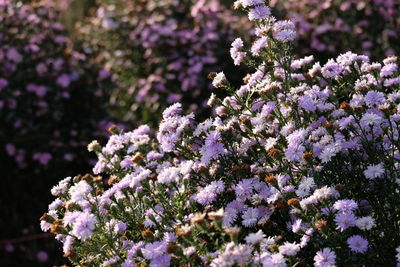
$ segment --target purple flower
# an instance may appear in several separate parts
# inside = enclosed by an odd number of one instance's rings
[[[369,91],[364,98],[367,105],[367,106],[371,107],[379,105],[384,103],[385,99],[385,97],[383,93],[375,91]]]
[[[67,74],[63,74],[59,76],[56,81],[56,84],[63,88],[67,88],[70,84],[71,81],[69,75]]]
[[[133,163],[130,157],[126,157],[128,158],[123,159],[120,164],[122,168],[127,169],[131,167],[132,167]]]
[[[245,199],[251,197],[251,196],[253,193],[253,179],[243,179],[234,187],[235,193],[238,198]]]
[[[246,227],[250,227],[254,226],[257,222],[259,217],[259,213],[257,208],[249,208],[243,212],[242,217],[242,224]]]
[[[90,237],[95,227],[96,219],[95,215],[92,214],[87,212],[83,212],[81,213],[80,213],[78,217],[77,217],[73,226],[72,234],[78,238],[79,239],[83,241]]]
[[[284,21],[277,21],[273,26],[273,33],[275,38],[279,41],[284,43],[285,42],[290,42],[295,40],[297,35],[296,31],[295,26],[292,21],[286,20]]]
[[[42,152],[44,153],[36,152],[38,153],[34,153],[32,158],[34,159],[32,160],[37,160],[40,164],[44,165],[48,165],[49,161],[53,158],[51,154],[50,153]]]
[[[158,241],[151,243],[147,244],[144,248],[141,248],[142,253],[145,258],[148,259],[154,259],[163,255],[166,251],[167,247],[167,243],[162,241]]]
[[[255,56],[259,55],[260,51],[267,46],[268,42],[268,41],[267,37],[263,36],[256,41],[255,41],[251,48],[251,53]]]
[[[153,259],[152,260],[150,263],[149,267],[168,267],[170,266],[171,256],[169,255],[163,255]]]
[[[389,63],[391,64],[388,64],[383,67],[382,68],[380,72],[380,76],[383,77],[381,78],[391,76],[397,69],[398,68],[397,64],[393,63]]]
[[[325,248],[317,252],[314,258],[314,266],[317,267],[331,267],[335,266],[336,260],[336,255],[334,251],[333,251],[329,248]]]
[[[231,58],[234,60],[234,64],[236,65],[240,65],[241,61],[242,62],[246,55],[246,53],[239,50],[243,47],[243,40],[242,42],[241,38],[237,38],[232,43],[230,51]]]
[[[224,182],[222,181],[213,181],[207,186],[199,190],[199,191],[194,197],[195,200],[199,203],[203,205],[205,205],[209,204],[214,201],[215,201],[218,194],[224,191],[225,187]]]
[[[342,66],[334,61],[335,60],[331,59],[322,67],[321,71],[324,78],[329,78],[338,79],[341,74],[342,74],[344,70]]]
[[[7,58],[10,60],[16,62],[14,63],[19,63],[21,62],[23,58],[21,54],[14,48],[10,48],[7,52]]]
[[[3,78],[0,78],[0,91],[8,86],[8,84],[9,84],[7,80]]]
[[[355,215],[352,213],[338,213],[335,218],[335,222],[337,225],[337,229],[338,229],[342,232],[347,229],[351,227],[355,226],[356,220],[357,219]]]
[[[263,4],[264,2],[264,0],[241,0],[241,3],[243,7],[247,7],[256,5]]]
[[[363,253],[367,251],[368,249],[368,241],[362,237],[358,235],[353,235],[347,239],[347,243],[349,247],[351,250],[352,251],[356,253]]]
[[[172,117],[178,115],[180,115],[182,111],[182,105],[180,103],[176,103],[166,108],[163,112],[163,118]]]
[[[338,211],[346,213],[348,212],[352,212],[354,210],[358,208],[358,207],[357,203],[353,200],[343,199],[345,200],[339,200],[334,203],[333,208]]]
[[[212,131],[207,137],[204,145],[201,149],[201,164],[205,165],[206,166],[209,164],[212,159],[217,159],[221,155],[225,154],[226,150],[223,144],[219,141],[221,138],[221,133],[217,131]]]
[[[369,165],[365,171],[363,172],[366,178],[372,180],[376,178],[381,177],[385,172],[385,170],[382,164],[378,164],[376,165]]]
[[[253,21],[258,20],[262,20],[268,18],[271,14],[269,7],[263,5],[261,6],[257,6],[253,8],[251,8],[248,15],[249,19],[249,20]]]

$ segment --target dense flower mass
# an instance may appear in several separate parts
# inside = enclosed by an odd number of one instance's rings
[[[198,123],[193,114],[184,114],[181,104],[175,104],[165,110],[156,137],[152,137],[150,129],[146,124],[128,133],[113,127],[113,135],[104,147],[94,141],[88,149],[97,153],[98,161],[93,170],[96,176],[88,174],[62,180],[52,191],[56,199],[41,219],[42,229],[56,234],[56,239],[62,242],[65,255],[75,264],[90,266],[131,266],[138,264],[153,266],[373,266],[399,264],[400,236],[400,147],[399,143],[400,103],[398,57],[387,57],[382,63],[372,62],[368,57],[347,52],[324,64],[314,61],[313,57],[296,58],[291,54],[293,42],[297,36],[291,21],[278,21],[268,13],[269,8],[261,1],[238,0],[234,6],[243,8],[256,23],[257,42],[265,43],[258,49],[247,49],[243,41],[236,39],[232,44],[231,55],[236,64],[248,63],[255,68],[239,89],[232,86],[221,73],[215,76],[213,84],[230,94],[222,99],[212,95],[208,103],[215,108],[215,116]]]
[[[207,78],[208,72],[217,72],[223,68],[227,70],[231,69],[231,62],[226,61],[226,49],[233,39],[235,28],[249,29],[250,25],[246,20],[242,23],[238,23],[241,19],[217,0],[151,1],[125,0],[112,1],[102,0],[94,16],[78,27],[79,35],[87,48],[94,50],[98,55],[97,59],[113,72],[121,85],[112,92],[111,102],[117,115],[125,120],[154,123],[165,107],[176,102],[181,102],[193,111],[205,110],[204,105],[212,87],[210,82]]]
[[[397,0],[341,0],[337,1],[301,0],[294,0],[282,1],[272,0],[271,5],[279,9],[283,7],[288,16],[296,25],[299,34],[298,45],[299,51],[303,56],[313,52],[319,58],[326,59],[340,53],[350,50],[356,53],[362,53],[371,57],[375,60],[387,55],[391,55],[399,51],[400,19],[400,2]]]

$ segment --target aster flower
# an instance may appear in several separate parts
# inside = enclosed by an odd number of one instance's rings
[[[221,155],[225,154],[226,150],[223,144],[219,141],[221,138],[221,134],[217,131],[212,131],[208,136],[205,141],[204,145],[201,149],[202,158],[201,159],[201,163],[206,166],[209,164],[212,159],[217,159]]]
[[[254,208],[249,208],[243,212],[242,217],[242,224],[246,227],[251,227],[255,225],[256,224],[259,217],[259,214],[258,209]]]
[[[362,237],[358,235],[353,235],[347,239],[347,243],[349,247],[351,250],[352,251],[356,253],[365,253],[368,249],[368,241]]]
[[[258,232],[254,233],[250,233],[250,234],[246,236],[245,241],[250,244],[253,245],[260,244],[265,239],[265,235],[260,229]]]
[[[379,164],[375,165],[369,165],[365,171],[364,172],[365,177],[368,179],[372,180],[376,178],[380,177],[384,174],[385,170],[382,164]]]
[[[165,253],[167,248],[167,244],[164,242],[163,242],[155,241],[157,242],[149,243],[142,248],[141,247],[141,251],[143,255],[146,259],[155,259],[161,256]]]
[[[321,72],[323,76],[323,77],[328,78],[338,79],[339,77],[343,72],[344,71],[342,66],[334,61],[334,60],[331,59],[322,67]]]
[[[334,203],[333,208],[338,211],[345,213],[349,213],[354,211],[354,210],[358,208],[358,207],[357,203],[353,200],[349,200],[345,199],[343,200],[339,200]]]
[[[282,42],[291,42],[295,40],[297,35],[297,33],[294,25],[293,22],[289,21],[285,20],[287,21],[278,21],[274,23],[273,28],[274,37],[279,41]]]
[[[355,223],[358,228],[362,230],[367,231],[371,229],[376,226],[374,217],[369,216],[365,216],[367,217],[361,217],[357,219]]]
[[[279,253],[283,255],[290,256],[295,256],[300,250],[300,245],[295,243],[293,243],[285,242],[283,245],[279,246]]]
[[[81,212],[77,217],[74,222],[73,227],[72,234],[82,241],[84,241],[92,235],[97,220],[95,216],[95,215],[92,214],[87,212]]]
[[[250,9],[248,16],[251,21],[267,19],[271,14],[269,7],[262,5],[258,5],[260,6],[256,6]]]
[[[338,213],[334,219],[338,229],[343,232],[345,230],[351,227],[355,226],[356,219],[357,219],[355,215],[352,213]]]
[[[317,267],[331,267],[336,266],[336,255],[334,251],[333,251],[329,248],[325,248],[317,252],[314,258],[314,265]]]
[[[212,84],[215,88],[219,88],[223,86],[225,84],[226,80],[225,74],[222,72],[218,72],[220,73],[217,73],[213,80]]]

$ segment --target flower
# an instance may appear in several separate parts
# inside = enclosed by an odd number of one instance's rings
[[[379,164],[375,165],[369,165],[365,171],[364,172],[365,177],[368,179],[372,180],[376,178],[381,177],[385,172],[385,170],[382,164]]]
[[[279,253],[283,255],[290,256],[295,256],[300,250],[300,245],[295,243],[293,243],[285,242],[284,244],[279,247]]]
[[[343,232],[345,230],[351,227],[355,226],[356,219],[357,219],[355,215],[352,213],[338,213],[334,219],[337,225],[337,229],[338,229]]]
[[[290,21],[287,20],[283,21],[278,21],[273,25],[273,29],[274,37],[279,41],[284,43],[287,42],[291,42],[295,40],[297,35],[297,33],[294,24]]]
[[[212,84],[215,88],[219,88],[223,86],[225,84],[226,80],[225,74],[222,72],[218,72],[220,73],[217,73],[213,80]]]
[[[250,9],[248,16],[251,21],[267,19],[271,14],[269,7],[262,5],[258,6],[256,6]]]
[[[336,261],[336,255],[334,251],[333,251],[329,248],[325,248],[317,252],[314,258],[314,265],[317,267],[332,267],[337,265],[335,265]]]
[[[84,241],[91,236],[95,227],[95,224],[97,220],[95,216],[95,215],[92,214],[87,212],[81,212],[77,217],[73,225],[72,234],[82,241]]]
[[[345,199],[343,200],[339,200],[334,203],[333,208],[338,211],[345,213],[351,212],[358,208],[358,207],[357,203],[353,200],[349,200]]]
[[[351,251],[358,253],[365,253],[368,249],[368,241],[362,237],[358,235],[353,235],[347,239],[347,243]]]
[[[260,244],[265,238],[265,234],[261,231],[263,230],[260,230],[255,233],[250,233],[250,234],[246,236],[245,241],[250,244],[253,245]]]
[[[376,226],[374,217],[369,216],[365,216],[367,217],[361,217],[357,219],[355,223],[358,228],[365,231],[369,230]]]

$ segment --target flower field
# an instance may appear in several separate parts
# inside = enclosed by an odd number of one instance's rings
[[[400,4],[398,0],[327,1],[203,0],[197,1],[150,0],[100,0],[87,2],[79,20],[71,15],[76,1],[32,1],[0,0],[0,147],[2,178],[0,202],[3,208],[0,239],[0,265],[9,266],[266,266],[318,266],[400,266],[400,85],[399,54]]]

